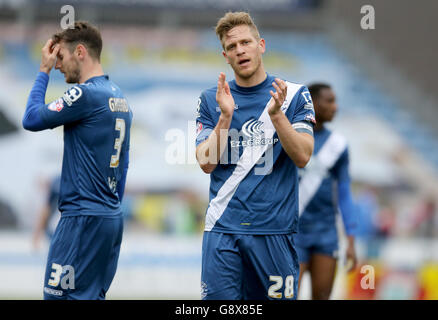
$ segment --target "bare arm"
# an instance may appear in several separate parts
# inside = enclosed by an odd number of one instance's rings
[[[269,115],[278,135],[283,148],[296,165],[297,167],[302,168],[307,164],[313,152],[314,144],[314,139],[310,134],[297,132],[292,126],[292,125],[285,115],[280,109],[286,97],[287,91],[287,86],[283,80],[275,79],[276,83],[273,83],[274,88],[276,89],[276,93],[270,91],[272,98],[273,98],[268,110]]]
[[[40,241],[46,227],[47,227],[50,214],[50,207],[47,203],[42,209],[38,218],[35,228],[32,240],[34,248],[37,249],[39,248]]]
[[[216,167],[227,145],[228,136],[228,132],[231,122],[235,104],[228,84],[225,80],[225,74],[221,73],[219,77],[216,95],[216,100],[218,103],[221,110],[221,114],[219,118],[219,121],[207,140],[200,144],[196,149],[196,158],[202,170],[206,173],[211,173]]]
[[[349,272],[354,270],[357,266],[357,258],[355,248],[355,239],[353,235],[348,235],[347,238],[348,244],[346,252],[346,256],[347,270]]]

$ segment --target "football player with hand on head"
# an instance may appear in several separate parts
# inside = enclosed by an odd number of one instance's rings
[[[129,160],[130,129],[132,118],[132,112],[120,88],[104,74],[100,61],[102,46],[102,39],[99,30],[88,22],[77,21],[72,29],[66,29],[56,34],[48,40],[42,49],[42,55],[39,73],[29,96],[23,120],[23,126],[26,130],[37,131],[63,126],[64,130],[64,149],[59,199],[59,209],[61,217],[52,239],[47,260],[43,291],[45,299],[104,299],[109,288],[116,271],[123,231],[123,220],[121,206]],[[44,103],[50,73],[53,67],[64,74],[66,82],[75,84],[60,98],[48,104]]]

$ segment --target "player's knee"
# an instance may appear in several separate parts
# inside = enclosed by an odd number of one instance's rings
[[[315,300],[329,300],[331,292],[331,290],[329,289],[323,289],[321,290],[314,290],[312,293],[312,299]]]

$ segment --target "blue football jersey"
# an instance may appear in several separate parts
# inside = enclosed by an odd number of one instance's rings
[[[50,129],[64,124],[64,150],[59,201],[59,210],[63,216],[90,215],[97,215],[108,216],[121,214],[120,201],[116,186],[122,177],[125,162],[128,158],[132,113],[129,106],[120,89],[106,75],[91,78],[82,84],[76,85],[69,89],[62,97],[47,105],[42,105],[39,109],[40,117]]]
[[[270,90],[275,91],[273,84],[275,77],[268,75],[263,82],[253,87],[239,87],[234,80],[229,82],[230,90],[235,102],[235,108],[230,127],[227,148],[217,166],[210,176],[210,185],[209,204],[206,214],[205,230],[241,234],[283,234],[296,232],[298,216],[298,184],[297,167],[282,148],[279,138],[268,115],[266,106],[271,98]],[[288,83],[288,95],[281,109],[297,131],[304,131],[312,134],[314,121],[313,105],[308,90],[304,85]],[[216,100],[216,87],[203,91],[198,102],[197,119],[198,131],[196,141],[197,146],[206,140],[216,125],[221,112]]]
[[[318,165],[314,165],[314,159],[319,155],[321,150],[328,140],[332,132],[325,128],[314,132],[314,152],[312,158],[304,169],[300,169],[299,173],[301,177],[305,175],[307,170],[320,171],[321,181],[319,186],[314,194],[310,196],[310,200],[304,208],[299,220],[299,232],[307,233],[311,232],[317,234],[319,232],[328,230],[336,227],[335,215],[338,211],[338,203],[337,186],[339,181],[350,182],[349,169],[349,156],[348,149],[346,144],[342,144],[333,166],[327,170],[321,170]],[[301,191],[300,197],[304,195],[303,189]]]

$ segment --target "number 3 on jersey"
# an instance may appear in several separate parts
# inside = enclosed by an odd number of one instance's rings
[[[122,146],[125,136],[125,120],[120,118],[116,118],[115,129],[116,131],[120,131],[120,133],[119,138],[115,139],[114,147],[117,151],[117,153],[116,154],[111,156],[110,167],[113,168],[117,168],[119,165],[119,159]]]

